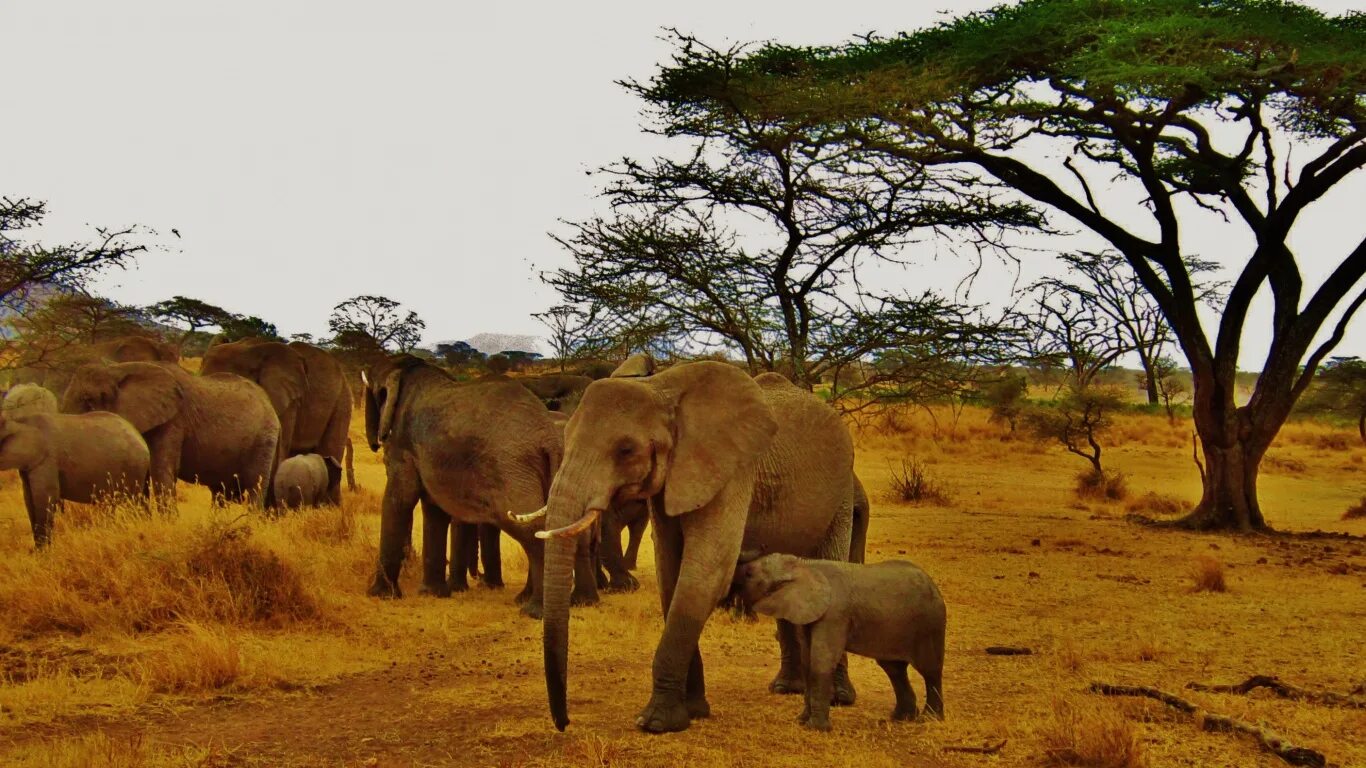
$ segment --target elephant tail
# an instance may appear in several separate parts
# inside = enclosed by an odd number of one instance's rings
[[[854,476],[854,493],[851,538],[850,543],[849,562],[860,564],[865,563],[867,532],[870,516],[870,503],[865,490],[860,480]]]
[[[354,493],[358,488],[355,477],[354,466],[354,447],[352,439],[348,436],[346,442],[344,452],[344,464],[348,490]]]

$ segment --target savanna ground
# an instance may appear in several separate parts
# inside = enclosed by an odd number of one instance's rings
[[[573,612],[570,679],[572,724],[564,734],[554,732],[546,710],[538,624],[519,616],[510,599],[525,576],[525,558],[506,538],[503,553],[509,590],[478,589],[446,600],[417,596],[416,567],[404,570],[405,600],[385,602],[363,596],[375,554],[383,468],[357,433],[357,474],[363,489],[343,507],[269,521],[239,508],[211,511],[204,489],[181,485],[181,516],[173,521],[69,507],[48,552],[33,554],[17,476],[0,475],[0,764],[8,766],[248,766],[1005,765],[1188,766],[1280,764],[1248,738],[1201,732],[1192,721],[1153,702],[1104,698],[1085,692],[1090,681],[1158,685],[1220,712],[1271,724],[1293,741],[1319,749],[1337,766],[1366,765],[1366,713],[1274,698],[1183,692],[1187,682],[1235,683],[1253,674],[1275,674],[1296,685],[1345,693],[1366,681],[1366,542],[1330,538],[1208,536],[1149,529],[1122,520],[1131,504],[1151,513],[1199,495],[1188,426],[1141,414],[1123,417],[1105,459],[1127,475],[1127,501],[1079,501],[1072,491],[1081,460],[1058,449],[1003,437],[982,411],[967,410],[952,430],[941,412],[938,437],[925,415],[909,411],[858,430],[858,470],[874,500],[868,559],[911,558],[935,576],[949,605],[945,722],[888,723],[892,690],[872,660],[851,660],[859,703],[832,713],[833,734],[804,732],[794,721],[801,702],[765,692],[777,662],[772,623],[715,614],[702,639],[713,715],[682,734],[649,737],[634,730],[634,715],[649,695],[651,651],[662,627],[648,541],[641,557],[642,590]],[[1341,519],[1366,490],[1366,466],[1355,434],[1316,424],[1291,424],[1267,460],[1260,490],[1268,518],[1279,530],[1366,533],[1366,518]],[[913,454],[949,493],[944,503],[905,503],[889,497],[893,469]],[[1194,591],[1194,572],[1222,565],[1227,592]],[[1006,746],[989,756],[944,751],[945,746],[997,744]],[[1026,646],[1033,656],[986,656],[990,645]]]

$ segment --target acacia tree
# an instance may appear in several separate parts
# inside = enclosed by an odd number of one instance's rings
[[[84,289],[92,276],[111,268],[126,268],[146,246],[133,244],[131,240],[138,230],[132,227],[118,230],[96,229],[96,239],[92,242],[55,245],[43,245],[19,239],[19,231],[39,226],[47,214],[46,203],[25,198],[15,199],[0,196],[0,305],[11,311],[22,311],[28,303],[29,292],[36,287],[71,291]]]
[[[380,348],[401,352],[411,352],[420,341],[425,322],[411,309],[405,313],[398,302],[383,296],[361,295],[341,302],[335,306],[328,322],[329,328],[336,338],[342,340],[360,338],[356,333],[367,337]]]
[[[1335,357],[1322,366],[1317,374],[1316,385],[1305,398],[1304,406],[1306,410],[1336,412],[1351,418],[1356,422],[1361,439],[1366,443],[1366,362],[1356,357]]]
[[[1073,392],[1080,393],[1090,388],[1096,376],[1114,364],[1118,358],[1134,350],[1134,346],[1114,319],[1083,296],[1047,281],[1033,285],[1033,307],[1021,316],[1024,328],[1023,355],[1034,368],[1063,371],[1062,383]]]
[[[7,368],[25,368],[37,370],[56,370],[69,369],[85,359],[86,347],[101,341],[123,335],[135,335],[148,333],[141,310],[83,292],[58,292],[39,302],[28,302],[5,322],[13,334],[0,338],[0,366]]]
[[[558,362],[560,372],[565,372],[566,362],[584,352],[591,333],[584,311],[572,305],[558,305],[543,312],[531,315],[544,325],[549,332],[548,342],[552,352]]]
[[[221,307],[193,298],[178,295],[147,307],[146,312],[151,316],[169,324],[182,328],[177,343],[177,350],[183,354],[185,344],[189,338],[202,329],[217,327],[221,328],[234,319],[234,315]]]
[[[816,120],[790,119],[738,99],[726,100],[717,111],[697,110],[676,99],[669,74],[679,68],[706,68],[726,76],[743,56],[742,48],[716,49],[679,35],[674,60],[648,82],[627,81],[621,85],[643,101],[647,132],[668,137],[679,146],[673,156],[642,160],[627,158],[601,169],[612,214],[569,225],[571,233],[554,237],[574,257],[575,265],[544,276],[571,303],[603,317],[638,317],[632,327],[676,328],[686,345],[737,349],[752,372],[780,368],[807,389],[852,360],[921,342],[930,332],[941,345],[950,338],[921,322],[929,316],[955,316],[962,309],[935,295],[873,290],[858,281],[859,270],[898,263],[899,253],[917,234],[947,229],[963,233],[981,247],[992,247],[1003,231],[1039,223],[1027,205],[997,202],[993,191],[956,172],[931,172],[909,163],[866,163],[850,155],[839,133]]]
[[[1357,287],[1366,270],[1366,246],[1357,221],[1343,222],[1333,244],[1315,243],[1315,259],[1336,265],[1319,285],[1307,287],[1291,234],[1307,212],[1366,164],[1366,24],[1359,13],[1334,18],[1284,0],[1027,0],[892,38],[865,38],[833,49],[768,45],[727,69],[688,63],[669,72],[670,90],[697,113],[725,115],[736,101],[788,119],[817,121],[842,132],[852,153],[975,172],[988,182],[1009,187],[1041,210],[1062,215],[1123,257],[1169,323],[1192,369],[1194,420],[1207,462],[1202,500],[1179,525],[1200,529],[1262,529],[1266,524],[1255,492],[1261,459],[1295,403],[1366,297]],[[1210,333],[1199,315],[1200,296],[1191,271],[1191,231],[1221,224],[1228,219],[1221,260],[1237,273]],[[1253,297],[1268,288],[1273,308],[1269,351],[1252,397],[1242,406],[1235,401],[1237,367]],[[1101,203],[1107,193],[1119,196],[1114,205]]]

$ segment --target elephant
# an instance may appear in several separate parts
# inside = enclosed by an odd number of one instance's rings
[[[549,707],[557,730],[568,726],[567,671],[571,569],[579,535],[593,526],[606,509],[631,501],[649,501],[665,628],[654,655],[652,696],[635,723],[649,732],[681,731],[695,718],[710,715],[698,640],[708,616],[727,591],[742,548],[837,560],[849,559],[854,500],[852,439],[838,414],[820,399],[773,373],[753,378],[729,363],[703,361],[677,365],[648,377],[599,379],[588,387],[566,429],[564,459],[552,485],[546,515],[544,655]],[[775,683],[796,688],[803,674],[787,652]],[[853,690],[843,674],[835,693],[852,700]]]
[[[548,410],[571,415],[577,406],[584,390],[593,380],[587,376],[559,373],[552,373],[538,376],[520,377],[513,380],[525,387],[542,400]]]
[[[40,549],[49,544],[54,513],[61,509],[63,500],[89,503],[114,494],[145,495],[151,456],[144,439],[130,423],[114,413],[95,412],[78,415],[51,413],[0,417],[0,469],[17,469],[21,475],[25,502],[36,547]]]
[[[295,455],[283,461],[276,468],[273,482],[274,497],[278,503],[288,509],[296,509],[306,506],[317,507],[328,499],[328,490],[341,475],[342,466],[334,457],[310,453]]]
[[[525,614],[539,618],[542,604],[541,576],[544,546],[532,511],[542,507],[562,457],[562,433],[540,401],[526,389],[511,381],[495,378],[459,383],[441,369],[415,357],[404,355],[374,363],[362,376],[365,384],[366,434],[372,451],[383,446],[387,481],[383,497],[378,566],[368,592],[371,596],[401,598],[398,576],[406,547],[410,544],[414,508],[421,500],[423,512],[423,593],[449,597],[451,590],[445,571],[448,526],[453,522],[493,524],[523,546],[529,562],[528,584],[517,597]],[[583,558],[574,598],[583,603],[597,602],[597,594],[590,563]]]
[[[83,365],[101,362],[178,362],[179,354],[175,347],[148,336],[125,335],[83,346],[61,351],[53,359],[18,369],[13,375],[11,384],[30,383],[44,386],[56,394],[62,393],[72,377],[76,369]]]
[[[799,628],[802,653],[807,659],[806,705],[797,721],[810,728],[830,731],[829,713],[833,672],[845,651],[875,659],[893,684],[896,700],[891,721],[914,720],[917,715],[915,695],[906,674],[908,663],[922,676],[926,689],[926,715],[943,718],[942,673],[945,647],[946,607],[937,586],[923,570],[906,561],[889,561],[868,565],[804,559],[775,553],[744,563],[737,568],[736,579],[743,597],[756,611],[791,623]]]
[[[451,527],[451,562],[448,583],[452,592],[463,592],[468,590],[467,573],[469,578],[480,578],[485,587],[499,589],[504,586],[501,564],[500,530],[496,525],[485,523],[474,524],[464,523],[454,523]],[[481,555],[483,568],[480,573]]]
[[[231,501],[245,498],[258,505],[270,479],[281,427],[265,391],[254,383],[234,374],[191,375],[176,364],[136,362],[82,366],[75,374],[62,399],[62,412],[111,411],[127,419],[143,435],[151,454],[150,483],[162,512],[174,512],[176,478],[210,487],[215,494]]]
[[[604,512],[600,519],[601,539],[596,549],[594,559],[599,589],[611,592],[633,591],[639,588],[639,582],[631,572],[637,568],[637,555],[649,518],[648,505],[641,500],[613,506]],[[623,553],[621,540],[623,531],[629,532],[629,541]]]
[[[5,417],[22,417],[42,413],[57,413],[59,409],[56,397],[51,391],[37,384],[24,383],[15,385],[5,395],[0,409]]]
[[[301,342],[285,343],[250,338],[211,346],[204,355],[201,370],[202,374],[233,373],[254,381],[264,389],[280,422],[281,438],[277,447],[276,465],[295,454],[314,453],[343,462],[352,412],[352,404],[350,386],[338,362],[327,352]],[[326,498],[333,504],[341,504],[341,476],[329,477]]]

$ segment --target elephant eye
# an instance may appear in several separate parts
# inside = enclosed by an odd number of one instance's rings
[[[617,444],[615,451],[616,455],[619,459],[629,459],[636,455],[638,448],[637,444],[633,441],[629,439],[624,439]]]

